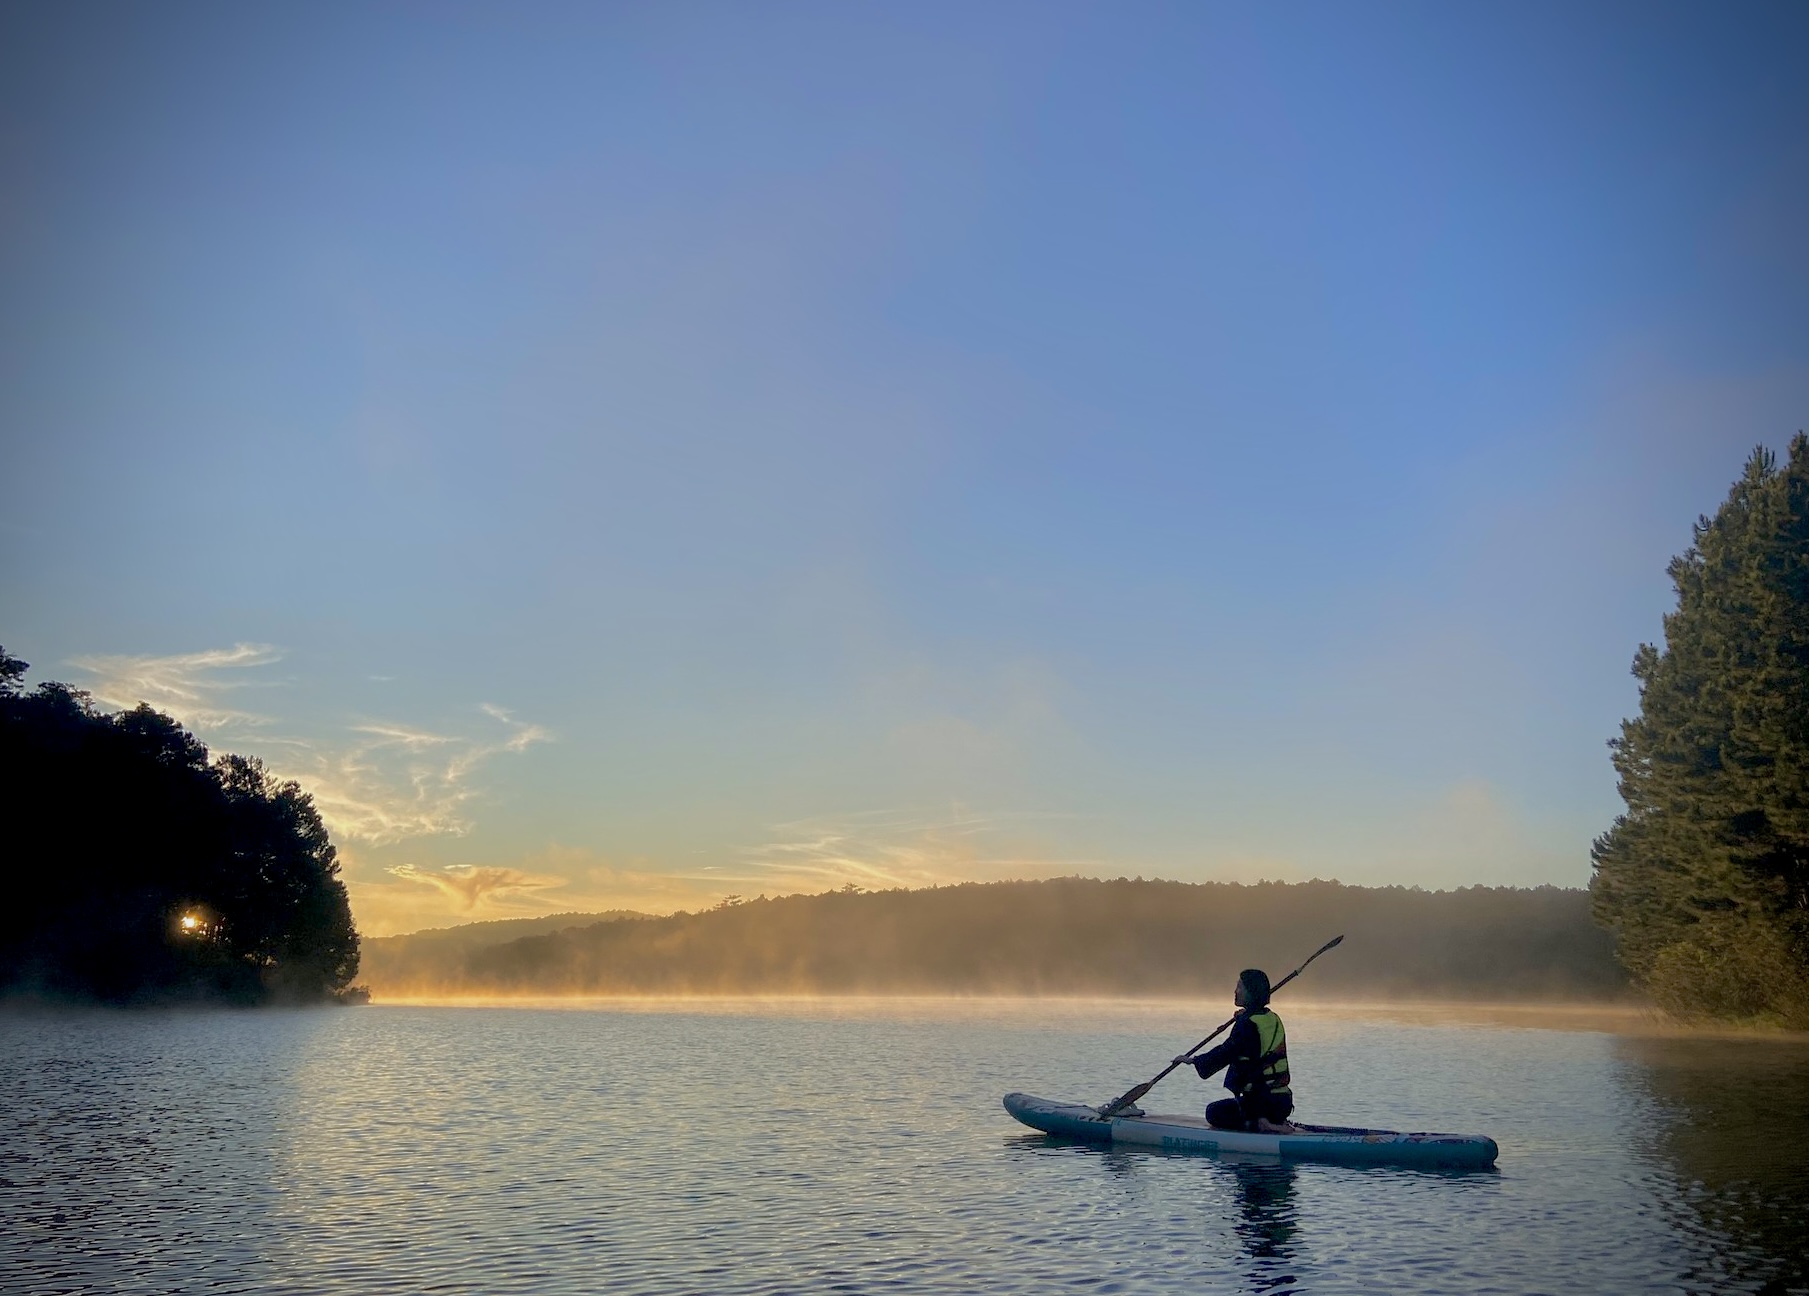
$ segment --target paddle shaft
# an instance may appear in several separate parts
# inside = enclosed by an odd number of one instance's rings
[[[1189,1050],[1179,1059],[1173,1061],[1151,1080],[1136,1086],[1100,1110],[1101,1116],[1108,1116],[1142,1098],[1169,1074],[1233,1025],[1237,1019],[1235,1015],[1222,1024]],[[1311,962],[1321,955],[1340,944],[1344,937],[1340,935],[1324,945],[1292,972],[1271,987],[1271,995],[1300,975]]]

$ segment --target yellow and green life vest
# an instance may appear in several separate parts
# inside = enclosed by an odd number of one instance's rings
[[[1258,1034],[1258,1056],[1254,1062],[1246,1064],[1241,1070],[1236,1092],[1242,1095],[1264,1092],[1275,1094],[1290,1093],[1290,1078],[1284,1025],[1272,1010],[1265,1008],[1248,1014],[1247,1019]]]

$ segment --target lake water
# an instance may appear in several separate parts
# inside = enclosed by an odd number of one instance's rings
[[[1396,1014],[1284,1007],[1303,1120],[1491,1134],[1503,1148],[1497,1171],[1462,1173],[1280,1165],[1061,1144],[1014,1124],[999,1105],[1009,1089],[1100,1102],[1148,1075],[1220,1020],[1220,1007],[1063,1002],[819,1002],[529,1008],[391,1007],[306,1011],[0,1016],[0,1288],[9,1293],[333,1293],[1226,1292],[1809,1292],[1809,1045],[1784,1041],[1649,1038]],[[1193,1111],[1223,1091],[1178,1072],[1144,1102],[1153,1111]]]

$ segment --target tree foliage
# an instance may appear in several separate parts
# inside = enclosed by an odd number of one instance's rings
[[[1809,438],[1798,434],[1783,468],[1763,447],[1755,451],[1715,517],[1697,521],[1692,546],[1668,567],[1679,601],[1664,622],[1665,648],[1642,644],[1633,663],[1642,709],[1610,745],[1626,811],[1595,844],[1592,888],[1597,918],[1616,933],[1620,960],[1662,1005],[1679,1013],[1809,1024]]]
[[[112,715],[96,710],[85,695],[53,681],[24,692],[24,664],[0,652],[0,859],[10,902],[0,913],[0,992],[122,1003],[181,998],[303,1002],[342,997],[358,967],[359,947],[333,845],[309,797],[295,783],[276,780],[255,758],[229,755],[210,762],[207,749],[174,720],[144,705]]]

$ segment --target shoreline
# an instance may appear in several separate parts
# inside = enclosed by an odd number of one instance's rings
[[[661,995],[524,994],[520,995],[396,993],[374,991],[370,1006],[378,1008],[440,1008],[634,1012],[648,1014],[698,1012],[723,1014],[897,1018],[915,1016],[1026,1019],[1080,1018],[1096,1026],[1104,1013],[1126,1027],[1183,1018],[1190,1021],[1225,1011],[1229,1006],[1196,998],[1098,995],[882,994],[789,994],[773,993]],[[1398,999],[1341,1000],[1300,998],[1286,1005],[1286,1011],[1303,1016],[1388,1020],[1409,1025],[1479,1025],[1510,1029],[1574,1031],[1661,1038],[1733,1038],[1809,1044],[1809,1032],[1758,1026],[1695,1024],[1668,1019],[1659,1009],[1638,1001],[1513,1001]]]

